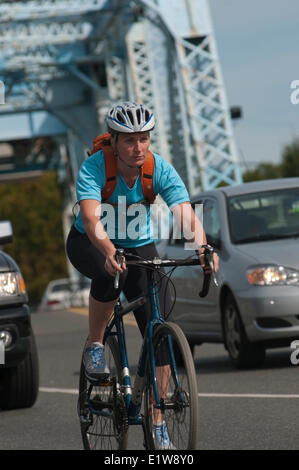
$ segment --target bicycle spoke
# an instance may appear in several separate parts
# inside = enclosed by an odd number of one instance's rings
[[[151,449],[158,448],[154,436],[154,425],[161,421],[166,423],[168,435],[173,446],[178,450],[192,449],[196,448],[197,440],[197,429],[198,425],[197,418],[197,391],[196,378],[193,361],[188,344],[182,332],[178,326],[171,323],[166,323],[157,328],[154,337],[155,362],[156,366],[156,378],[161,407],[160,410],[154,403],[154,392],[152,383],[152,379],[149,375],[145,393],[145,410],[147,437],[148,444]]]
[[[125,449],[127,442],[127,434],[124,427],[124,432],[119,432],[120,426],[118,420],[122,423],[124,419],[119,412],[121,395],[115,395],[116,388],[115,381],[120,379],[121,375],[119,360],[119,355],[118,346],[115,338],[108,337],[105,347],[105,351],[106,361],[111,373],[111,379],[108,385],[91,386],[85,377],[84,365],[82,363],[80,374],[80,385],[78,407],[81,425],[81,430],[84,448],[88,450],[110,450]]]

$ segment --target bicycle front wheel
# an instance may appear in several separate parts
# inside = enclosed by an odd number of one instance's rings
[[[120,392],[118,384],[121,383],[121,372],[120,357],[118,343],[113,336],[109,336],[105,344],[105,359],[110,371],[110,382],[106,385],[91,385],[85,376],[85,370],[83,360],[81,363],[79,387],[78,411],[84,450],[119,450],[126,449],[128,436],[127,427],[127,414],[123,396]]]
[[[198,403],[197,384],[193,358],[186,337],[179,326],[170,322],[157,326],[153,339],[156,378],[160,404],[160,408],[156,403],[154,396],[153,383],[149,362],[147,366],[147,375],[145,391],[145,419],[146,441],[147,449],[162,449],[153,428],[157,424],[163,422],[167,425],[167,430],[172,449],[183,450],[197,449],[198,431]]]

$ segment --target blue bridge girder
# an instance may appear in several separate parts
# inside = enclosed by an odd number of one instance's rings
[[[92,135],[103,129],[103,117],[110,102],[126,99],[135,99],[149,104],[157,116],[159,125],[153,134],[153,150],[159,152],[175,165],[185,181],[191,194],[214,187],[221,183],[234,184],[242,181],[230,118],[208,6],[208,0],[31,0],[27,1],[2,2],[0,6],[0,78],[5,86],[5,104],[0,104],[0,120],[6,113],[45,111],[56,117],[65,127],[72,141],[74,169],[84,159],[85,151],[91,141]]]
[[[111,11],[106,6],[112,5],[105,0],[34,0],[24,1],[13,1],[3,2],[0,6],[1,22],[8,22],[22,20],[27,20],[49,18],[57,19],[57,16],[63,16],[65,17],[76,16],[89,13],[101,11],[103,14],[106,11]]]

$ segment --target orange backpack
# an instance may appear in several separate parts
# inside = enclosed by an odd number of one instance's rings
[[[106,133],[96,137],[93,142],[93,148],[90,155],[102,150],[104,154],[105,163],[106,183],[101,193],[103,202],[104,201],[109,198],[112,194],[116,186],[117,180],[117,162],[111,143],[111,133]],[[153,203],[156,197],[153,188],[154,158],[152,152],[148,151],[147,157],[141,169],[141,179],[144,198],[149,204]]]

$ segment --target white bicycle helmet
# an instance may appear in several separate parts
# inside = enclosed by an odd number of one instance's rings
[[[132,133],[139,132],[150,131],[154,128],[155,124],[155,119],[153,114],[147,106],[133,102],[126,102],[115,105],[108,112],[106,118],[106,123],[109,130],[122,133]]]

